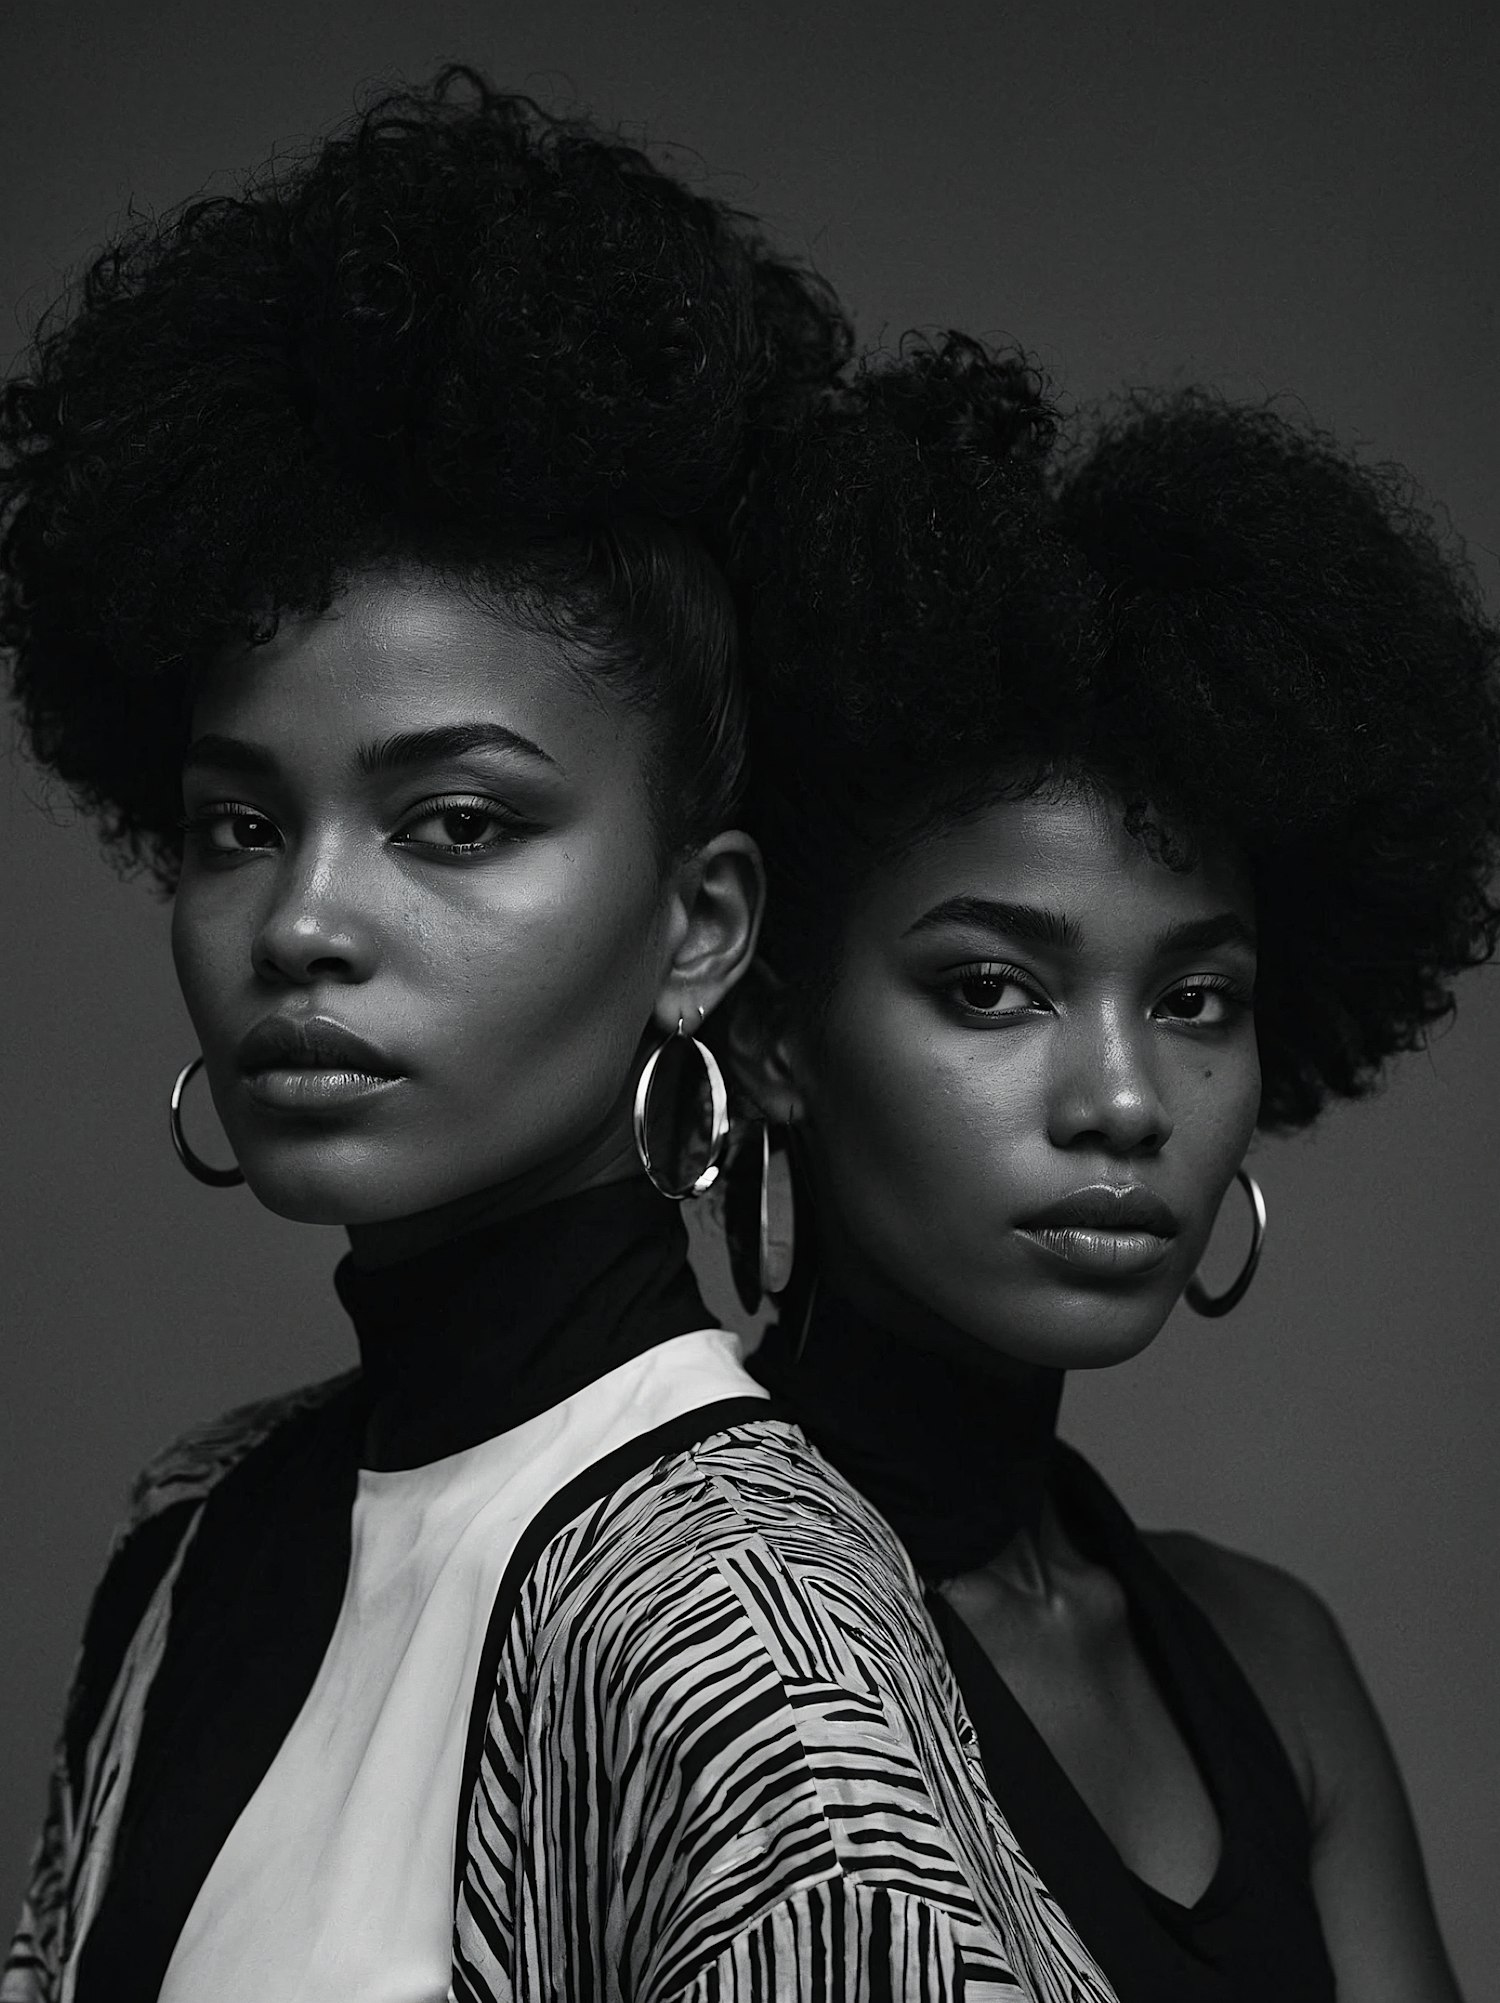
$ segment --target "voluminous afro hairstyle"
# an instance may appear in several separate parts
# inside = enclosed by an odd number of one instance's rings
[[[493,90],[471,70],[449,69],[430,88],[386,94],[300,161],[274,163],[232,197],[199,200],[162,220],[138,223],[101,253],[43,327],[0,413],[0,630],[32,748],[102,820],[106,835],[170,884],[179,861],[179,771],[192,673],[229,644],[267,641],[283,619],[326,611],[350,576],[381,564],[415,564],[488,585],[585,648],[664,724],[654,793],[669,848],[711,831],[735,807],[745,756],[733,613],[718,561],[752,423],[847,358],[846,325],[821,282],[771,253],[748,222],[606,134]]]
[[[1451,1009],[1451,980],[1492,953],[1500,921],[1493,885],[1500,831],[1500,695],[1496,637],[1463,564],[1416,505],[1403,475],[1358,464],[1326,436],[1268,408],[1238,406],[1201,391],[1135,398],[1066,451],[1040,379],[1026,362],[957,335],[854,370],[769,442],[741,518],[736,574],[747,609],[758,792],[751,816],[768,852],[772,891],[767,951],[814,994],[832,976],[841,903],[860,874],[943,814],[1068,777],[1096,783],[1121,801],[1127,825],[1167,864],[1182,866],[1203,834],[1231,841],[1253,872],[1261,940],[1257,1011],[1263,1073],[1262,1125],[1290,1129],[1309,1123],[1331,1096],[1355,1096]]]

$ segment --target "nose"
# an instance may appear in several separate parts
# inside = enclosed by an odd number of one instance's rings
[[[250,953],[257,977],[271,984],[305,986],[324,981],[355,983],[368,979],[376,966],[377,936],[371,916],[361,908],[358,880],[350,859],[335,848],[288,856],[277,876],[273,894],[254,937]]]
[[[1173,1123],[1155,1068],[1150,1025],[1130,1020],[1128,1011],[1107,1009],[1071,1020],[1060,1043],[1049,1105],[1048,1134],[1054,1146],[1075,1150],[1092,1148],[1114,1156],[1158,1154],[1171,1134]]]

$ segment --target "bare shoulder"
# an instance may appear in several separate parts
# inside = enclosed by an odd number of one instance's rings
[[[1146,1539],[1156,1558],[1215,1626],[1260,1698],[1291,1759],[1309,1812],[1313,1887],[1340,1994],[1397,2003],[1459,2003],[1459,1992],[1435,1916],[1414,1821],[1391,1745],[1337,1621],[1315,1591],[1275,1566],[1186,1533],[1158,1533]]]
[[[1146,1540],[1158,1562],[1210,1620],[1260,1698],[1289,1755],[1307,1803],[1315,1818],[1334,1790],[1350,1716],[1368,1710],[1368,1701],[1345,1639],[1331,1610],[1311,1587],[1283,1569],[1189,1532],[1148,1532]]]
[[[1314,1669],[1326,1658],[1329,1669],[1344,1650],[1337,1624],[1325,1603],[1311,1587],[1280,1567],[1186,1531],[1147,1532],[1147,1544],[1161,1565],[1212,1620],[1230,1646],[1265,1659],[1267,1667],[1286,1658],[1299,1670]]]

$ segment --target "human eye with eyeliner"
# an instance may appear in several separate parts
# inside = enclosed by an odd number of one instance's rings
[[[200,857],[211,862],[213,858],[270,849],[280,842],[280,834],[270,817],[242,803],[221,800],[193,810],[180,817],[179,827],[185,839]]]
[[[391,839],[394,844],[415,849],[431,849],[458,857],[490,854],[537,831],[539,825],[520,816],[497,800],[480,797],[456,797],[427,801],[407,815]]]
[[[992,961],[979,961],[954,969],[945,976],[940,992],[962,1015],[1009,1017],[1047,1012],[1047,1004],[1038,983],[1022,969]]]
[[[1457,977],[1486,958],[1498,930],[1500,640],[1391,477],[1371,474],[1322,432],[1202,390],[1136,396],[1070,444],[1029,360],[954,334],[870,359],[777,442],[742,525],[763,752],[757,795],[769,894],[758,967],[729,1010],[747,1158],[762,1164],[760,1208],[739,1221],[773,1283],[774,1318],[752,1368],[900,1539],[975,1734],[987,1795],[1072,1929],[1054,1944],[1068,1994],[1359,2003],[1456,2003],[1457,1996],[1391,1748],[1330,1612],[1299,1579],[1191,1532],[1141,1532],[1095,1470],[1057,1435],[1069,1372],[1112,1370],[1145,1352],[1179,1303],[1214,1324],[1244,1301],[1261,1267],[1269,1214],[1251,1149],[1362,1093],[1444,1013]],[[1167,1477],[1215,1447],[1166,1425],[1152,1452]],[[1244,1247],[1228,1284],[1205,1278],[1205,1255],[1222,1227]],[[933,630],[933,577],[963,627]],[[1297,1341],[1319,1342],[1325,1316],[1314,1299]],[[908,966],[934,1007],[911,1006]]]
[[[1221,975],[1203,975],[1175,984],[1156,1007],[1165,1019],[1207,1027],[1228,1027],[1240,1017],[1253,1011],[1253,995],[1232,977]]]

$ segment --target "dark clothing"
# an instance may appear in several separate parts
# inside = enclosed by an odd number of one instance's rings
[[[1161,1567],[1122,1507],[1086,1461],[1054,1439],[1063,1378],[1055,1371],[969,1365],[932,1354],[875,1327],[835,1299],[818,1302],[801,1347],[774,1329],[750,1366],[831,1461],[891,1522],[928,1586],[927,1601],[979,1739],[987,1780],[1015,1836],[1124,2003],[1330,2003],[1336,1990],[1310,1883],[1310,1828],[1294,1772],[1265,1709],[1210,1622]],[[1223,1849],[1212,1882],[1194,1906],[1184,1907],[1132,1874],[963,1620],[935,1587],[996,1557],[1021,1527],[1035,1528],[1049,1498],[1074,1544],[1122,1586],[1137,1641],[1164,1701],[1195,1760],[1220,1822]]]

